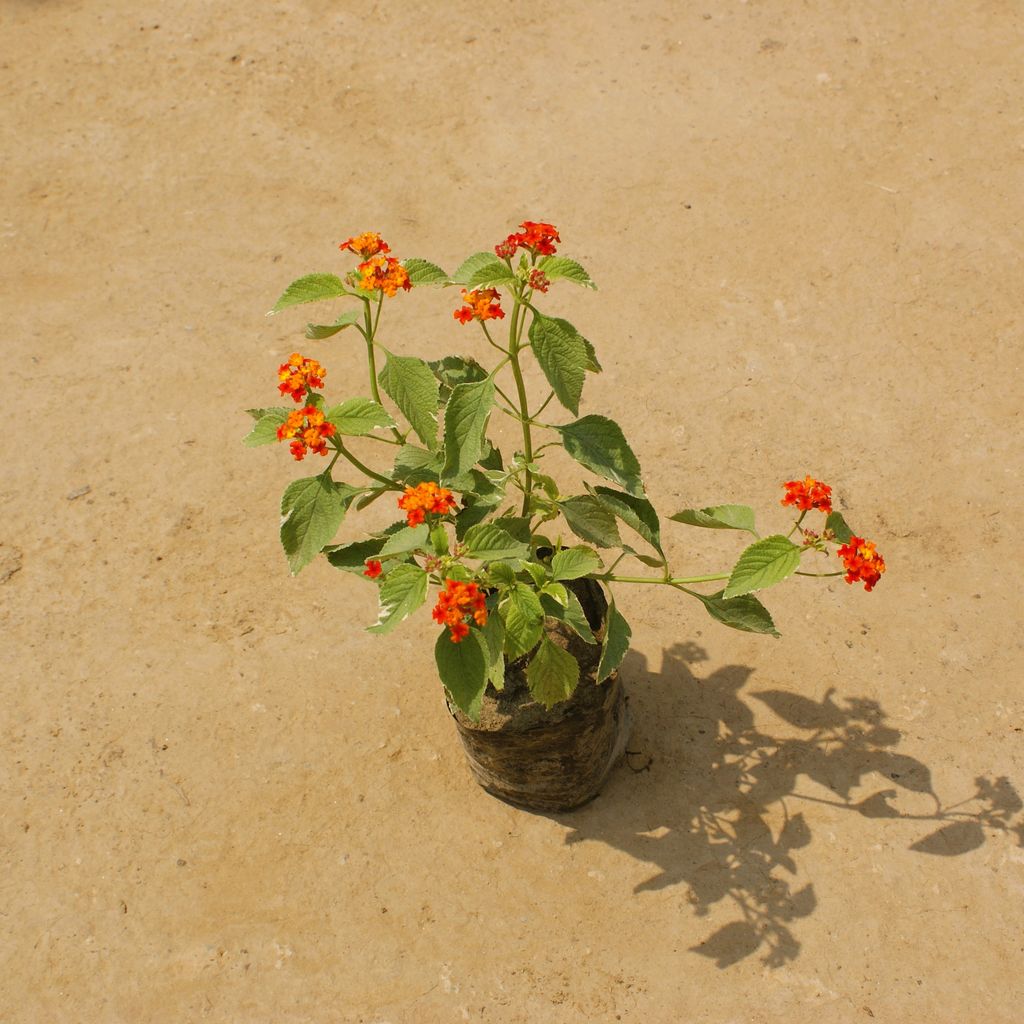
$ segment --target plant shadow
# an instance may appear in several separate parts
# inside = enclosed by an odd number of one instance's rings
[[[807,818],[791,804],[809,801],[868,817],[920,822],[924,834],[909,849],[934,856],[960,856],[984,844],[986,832],[1012,833],[1024,846],[1024,803],[1008,779],[977,778],[973,796],[945,806],[933,789],[928,765],[898,750],[901,732],[886,724],[886,714],[876,700],[840,696],[832,686],[819,702],[782,690],[744,690],[754,670],[731,665],[701,677],[692,668],[708,656],[696,643],[678,643],[664,651],[661,672],[652,672],[643,656],[630,651],[622,672],[655,707],[645,709],[644,718],[657,718],[660,728],[645,751],[627,751],[626,767],[650,779],[643,799],[613,783],[597,802],[581,812],[551,816],[572,829],[565,842],[601,841],[659,869],[633,889],[637,893],[685,884],[696,914],[705,915],[720,901],[731,901],[739,916],[690,950],[726,967],[758,952],[767,966],[778,967],[798,957],[801,946],[794,932],[795,923],[813,913],[818,902],[812,882],[795,889],[789,878],[797,875],[799,852],[813,840]],[[790,726],[782,736],[774,736],[756,727],[754,710],[765,706]],[[802,775],[833,793],[835,799],[796,792]],[[866,798],[853,799],[853,793],[875,776],[885,784]],[[902,789],[905,801],[922,807],[916,814],[899,809],[894,801]],[[774,835],[768,819],[777,821],[781,809],[783,823]]]

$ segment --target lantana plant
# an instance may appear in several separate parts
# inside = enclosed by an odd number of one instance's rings
[[[379,233],[365,232],[339,244],[354,265],[348,272],[308,274],[289,285],[270,313],[307,303],[340,300],[344,307],[330,323],[306,325],[305,338],[318,341],[352,330],[365,341],[368,394],[327,402],[328,372],[317,358],[295,352],[278,369],[278,390],[288,405],[248,410],[255,422],[244,443],[251,446],[285,442],[295,461],[327,459],[320,472],[293,481],[282,495],[280,537],[293,575],[322,552],[333,567],[362,576],[379,589],[379,618],[369,631],[386,635],[431,598],[439,633],[435,648],[438,673],[453,702],[473,719],[489,684],[501,690],[507,665],[522,658],[532,696],[549,708],[571,696],[580,681],[579,663],[544,631],[546,618],[558,619],[587,643],[600,645],[598,684],[617,670],[632,634],[610,591],[604,631],[591,629],[572,581],[668,586],[697,600],[714,620],[735,629],[778,636],[772,617],[755,594],[791,576],[842,577],[872,591],[886,567],[874,544],[855,534],[832,504],[831,487],[811,477],[785,482],[781,504],[798,514],[789,531],[760,536],[751,507],[733,504],[683,509],[668,518],[693,527],[735,531],[753,538],[728,571],[678,576],[664,553],[659,515],[645,494],[640,465],[619,424],[600,414],[579,415],[586,374],[602,371],[594,347],[571,323],[542,309],[557,287],[596,287],[580,262],[556,253],[562,239],[553,224],[528,221],[489,251],[473,253],[452,275],[423,258],[397,259]],[[402,291],[458,287],[460,300],[449,314],[464,328],[475,324],[496,354],[492,368],[456,355],[432,360],[390,352],[380,338],[382,312]],[[384,530],[338,543],[335,538],[348,512],[383,498],[394,501],[399,518]],[[579,493],[566,493],[550,473],[548,456],[559,448],[594,477]],[[521,446],[504,455],[487,435],[494,412],[511,418],[521,429]],[[525,359],[535,359],[549,387],[531,400],[522,374]],[[639,575],[624,574],[619,567],[629,558],[647,569]],[[353,481],[335,479],[340,460]]]

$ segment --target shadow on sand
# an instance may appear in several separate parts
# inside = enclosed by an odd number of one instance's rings
[[[691,667],[708,657],[698,645],[680,643],[665,651],[661,673],[651,672],[643,656],[630,652],[623,667],[624,677],[636,685],[651,703],[644,716],[672,722],[672,728],[658,731],[661,748],[627,755],[627,768],[651,773],[642,799],[613,783],[599,800],[579,813],[551,816],[572,829],[565,842],[602,841],[658,868],[658,872],[634,888],[636,893],[685,884],[697,915],[723,900],[731,901],[739,916],[692,949],[724,968],[760,951],[765,964],[776,967],[796,958],[801,949],[792,924],[815,911],[817,900],[812,883],[795,889],[786,876],[796,876],[798,852],[812,841],[807,818],[793,807],[809,801],[868,817],[921,822],[922,836],[909,848],[926,855],[957,856],[983,845],[987,831],[1013,833],[1024,846],[1024,820],[1017,818],[1024,805],[1008,779],[976,778],[974,795],[946,806],[933,789],[928,766],[896,749],[902,740],[877,701],[840,696],[830,687],[820,702],[784,690],[744,690],[753,669],[731,665],[700,678]],[[790,725],[785,737],[775,737],[755,727],[754,707],[765,706]],[[797,793],[799,776],[806,776],[835,795],[834,799]],[[853,792],[876,778],[884,784],[869,796],[853,800]],[[906,801],[923,807],[919,813],[902,812],[894,802],[902,789]],[[774,836],[767,822],[782,810],[784,823]]]

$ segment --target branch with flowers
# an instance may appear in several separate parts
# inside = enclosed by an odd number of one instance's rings
[[[328,371],[315,359],[295,352],[278,370],[280,395],[294,405],[249,410],[255,422],[244,442],[252,447],[286,440],[296,462],[315,455],[329,460],[322,472],[291,482],[282,497],[280,537],[293,575],[322,552],[336,568],[363,576],[379,587],[379,618],[369,631],[386,635],[437,592],[432,618],[443,627],[434,649],[441,679],[455,704],[474,718],[488,684],[502,689],[506,665],[523,658],[531,694],[548,708],[572,695],[580,679],[579,664],[545,633],[545,619],[554,618],[600,650],[598,683],[617,669],[628,647],[631,629],[610,596],[606,625],[595,636],[573,587],[576,580],[668,586],[697,599],[712,618],[735,629],[778,636],[772,617],[755,594],[792,576],[841,577],[872,591],[886,567],[874,544],[856,535],[832,506],[830,487],[810,477],[785,483],[782,503],[800,513],[787,534],[759,535],[751,507],[731,504],[682,510],[669,518],[693,527],[744,532],[754,537],[729,571],[677,577],[663,549],[659,516],[645,494],[640,465],[620,426],[604,415],[579,415],[586,374],[602,371],[593,346],[571,323],[539,309],[553,285],[596,287],[579,261],[556,254],[560,236],[552,224],[527,221],[490,251],[472,254],[451,276],[427,259],[398,260],[377,232],[348,238],[339,248],[359,260],[346,274],[318,273],[299,278],[287,288],[270,313],[307,303],[341,299],[347,306],[332,322],[306,325],[306,338],[319,341],[352,329],[365,341],[368,394],[329,405],[323,395]],[[414,287],[460,287],[461,303],[452,315],[461,325],[477,324],[497,356],[492,369],[457,355],[431,361],[393,353],[380,338],[384,302]],[[405,517],[362,539],[333,542],[350,509],[360,510],[391,492]],[[565,494],[549,471],[549,456],[558,449],[595,476],[582,493]],[[523,443],[508,459],[487,437],[495,410],[517,422]],[[539,401],[528,396],[522,366],[528,357],[536,360],[549,387]],[[834,554],[842,568],[810,571],[810,558]],[[617,571],[626,558],[655,571],[637,576]],[[357,474],[354,484],[334,478],[339,459]],[[392,449],[385,464],[369,451],[370,442]],[[574,417],[568,423],[547,410],[554,401]],[[815,531],[804,523],[811,513],[823,516]],[[725,585],[708,593],[699,586],[718,582]]]

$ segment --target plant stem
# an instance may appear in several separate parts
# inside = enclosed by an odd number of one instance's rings
[[[483,321],[480,321],[480,325],[483,330],[487,340],[493,347],[507,356],[510,353],[504,348],[493,340],[486,325]]]
[[[729,579],[732,573],[712,574],[690,577],[666,578],[626,576],[618,575],[611,573],[597,575],[588,577],[603,582],[617,582],[653,584],[676,586]]]
[[[382,405],[381,397],[377,379],[377,375],[375,359],[375,335],[380,316],[383,295],[382,293],[378,302],[376,322],[372,319],[369,298],[364,299],[364,310],[365,328],[362,332],[366,341],[369,381],[372,396],[377,405]],[[405,437],[397,427],[392,427],[391,432],[397,443],[405,445]]]
[[[510,328],[510,343],[509,352],[510,362],[518,393],[524,445],[524,459],[527,464],[533,461],[532,433],[530,429],[527,394],[519,360],[521,325],[520,321],[522,302],[517,298]],[[525,472],[524,493],[522,513],[525,517],[529,512],[533,483],[531,471],[527,468]]]
[[[358,469],[371,479],[374,479],[386,485],[391,490],[401,491],[404,489],[390,478],[381,475],[372,470],[364,464],[345,448],[343,444],[339,441],[334,441],[338,454],[344,456],[354,467]],[[331,464],[333,467],[333,460]]]

